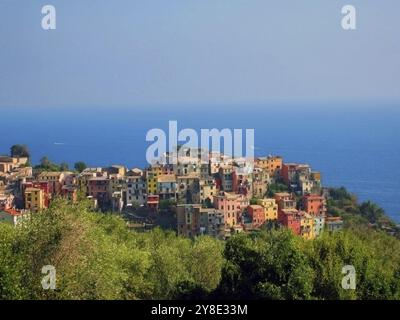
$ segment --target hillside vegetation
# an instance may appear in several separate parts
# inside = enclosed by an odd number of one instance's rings
[[[123,219],[115,215],[92,212],[86,203],[70,204],[62,200],[57,200],[43,213],[33,215],[31,219],[16,227],[0,222],[0,299],[178,299],[209,298],[230,299],[400,299],[400,241],[386,233],[361,226],[353,226],[342,232],[325,235],[313,241],[306,241],[284,229],[264,231],[256,234],[239,234],[224,242],[206,236],[190,239],[176,236],[174,232],[166,232],[159,229],[141,233],[129,231]],[[354,266],[357,273],[357,290],[345,290],[341,288],[342,267],[349,264]],[[41,280],[45,276],[41,271],[44,265],[53,265],[56,269],[56,290],[42,290]]]

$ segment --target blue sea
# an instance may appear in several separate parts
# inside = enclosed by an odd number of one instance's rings
[[[113,164],[124,164],[130,168],[146,166],[145,153],[150,143],[145,140],[147,131],[153,128],[161,128],[167,131],[169,120],[178,120],[178,129],[191,128],[198,130],[205,128],[255,129],[255,155],[275,154],[283,156],[285,161],[309,163],[314,169],[322,172],[323,184],[327,186],[343,186],[357,195],[361,201],[369,199],[383,207],[388,215],[400,224],[400,108],[390,107],[344,107],[336,108],[327,106],[315,107],[233,106],[211,106],[166,107],[84,108],[3,108],[0,115],[0,154],[7,154],[11,145],[20,143],[29,145],[34,163],[45,155],[55,162],[67,162],[72,166],[75,161],[83,161],[92,166],[105,166]]]

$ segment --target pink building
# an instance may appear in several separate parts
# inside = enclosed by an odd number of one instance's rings
[[[234,194],[226,192],[221,192],[213,198],[214,202],[214,208],[221,211],[223,214],[226,227],[233,227],[239,224],[241,217],[242,211],[243,195]]]

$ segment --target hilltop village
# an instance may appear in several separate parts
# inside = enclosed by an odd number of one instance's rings
[[[48,207],[55,198],[62,197],[72,202],[88,199],[96,210],[120,213],[131,212],[134,216],[136,211],[152,217],[168,213],[173,216],[177,234],[189,237],[205,234],[224,240],[234,233],[256,231],[266,227],[283,227],[291,229],[293,233],[306,239],[314,239],[326,231],[333,232],[341,229],[343,224],[341,218],[328,216],[326,202],[328,194],[322,186],[320,172],[315,171],[307,164],[287,163],[279,156],[256,157],[249,165],[247,160],[240,161],[216,152],[209,152],[209,161],[205,164],[194,150],[186,149],[183,157],[178,157],[176,164],[165,164],[157,162],[143,169],[114,165],[105,168],[99,167],[90,168],[83,165],[72,172],[66,168],[50,169],[44,165],[31,167],[28,157],[16,156],[0,156],[0,220],[16,224],[31,214],[39,214]],[[251,170],[245,170],[250,166]]]

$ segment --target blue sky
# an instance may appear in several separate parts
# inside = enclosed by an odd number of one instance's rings
[[[400,43],[399,39],[400,23],[400,2],[396,0],[306,0],[302,1],[232,0],[116,0],[112,1],[94,0],[50,0],[44,1],[0,0],[0,107],[49,107],[53,108],[74,107],[96,108],[157,106],[172,105],[176,106],[265,104],[284,103],[296,104],[344,102],[348,105],[356,104],[385,102],[397,105],[400,101]],[[357,31],[344,31],[341,27],[341,7],[347,4],[353,4],[357,10]],[[41,7],[47,4],[55,5],[57,12],[57,30],[47,31],[41,29]]]

